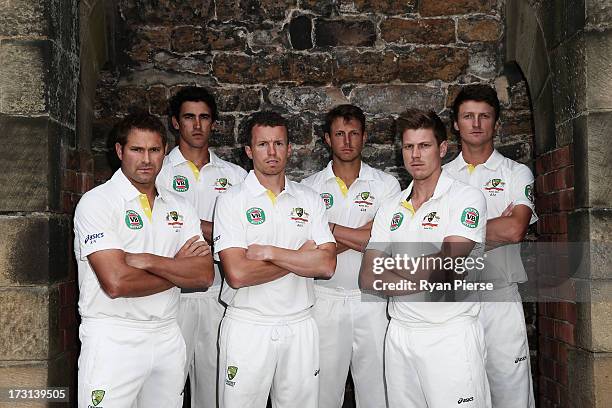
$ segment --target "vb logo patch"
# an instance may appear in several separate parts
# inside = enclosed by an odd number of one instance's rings
[[[327,192],[319,194],[324,201],[326,209],[328,210],[333,207],[334,203],[334,199],[332,194],[330,193],[325,193]]]
[[[469,228],[475,228],[478,226],[479,220],[479,213],[475,208],[469,207],[463,210],[461,217],[461,223],[465,226]]]
[[[231,381],[236,377],[238,371],[238,367],[234,366],[228,366],[227,369],[227,375],[226,384],[233,387],[235,385],[235,381]]]
[[[401,226],[404,216],[401,212],[399,212],[394,214],[391,220],[390,228],[391,232],[396,230]]]
[[[534,199],[533,192],[533,185],[529,185],[525,186],[525,195],[529,201],[533,203]]]
[[[246,211],[246,215],[248,222],[254,225],[259,225],[265,222],[266,218],[265,213],[261,208],[253,207]]]
[[[295,208],[293,208],[290,215],[290,219],[295,222],[298,227],[303,227],[304,224],[308,222],[309,214],[305,212],[303,208],[299,207]]]
[[[126,213],[125,218],[125,222],[128,228],[135,230],[141,229],[143,226],[143,222],[141,217],[136,211],[132,210],[127,210]]]
[[[188,191],[189,187],[189,182],[188,180],[185,176],[179,175],[174,176],[174,177],[172,185],[174,190],[178,192],[184,192]]]
[[[218,178],[215,182],[214,190],[222,192],[228,190],[226,189],[232,185],[227,179],[228,178]]]
[[[93,390],[92,393],[91,398],[93,406],[96,407],[101,403],[105,395],[105,391],[103,390]]]
[[[432,229],[437,228],[440,220],[440,218],[437,214],[437,212],[433,211],[435,212],[430,212],[429,214],[425,215],[422,221],[422,225],[424,229]]]

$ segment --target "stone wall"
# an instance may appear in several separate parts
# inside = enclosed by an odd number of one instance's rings
[[[93,140],[95,156],[96,184],[106,180],[111,172],[106,136],[111,125],[134,105],[163,117],[166,111],[166,99],[184,85],[195,84],[210,88],[217,95],[221,112],[219,125],[211,141],[223,157],[249,166],[241,148],[241,132],[245,119],[251,112],[261,109],[278,109],[290,119],[294,152],[289,171],[291,177],[298,179],[323,167],[330,156],[322,141],[321,123],[324,112],[334,105],[349,102],[361,106],[367,114],[370,142],[364,153],[368,163],[397,174],[405,185],[408,181],[396,146],[395,117],[407,107],[429,107],[448,119],[448,106],[461,84],[476,82],[494,83],[502,71],[503,1],[469,0],[442,2],[435,0],[409,1],[328,1],[296,0],[283,2],[264,0],[205,1],[191,0],[178,7],[167,1],[119,0],[117,8],[120,59],[102,73],[97,91]],[[526,89],[511,90],[503,79],[498,87],[507,109],[498,141],[502,152],[528,163],[532,156],[532,130]]]
[[[77,1],[52,0],[42,1],[15,0],[2,3],[0,19],[0,126],[4,140],[0,148],[0,223],[0,327],[0,387],[27,387],[70,386],[73,393],[76,368],[76,317],[75,274],[71,244],[71,207],[63,198],[75,190],[90,188],[93,176],[86,182],[67,173],[68,169],[81,169],[83,165],[72,152],[76,147],[75,117],[79,66]]]

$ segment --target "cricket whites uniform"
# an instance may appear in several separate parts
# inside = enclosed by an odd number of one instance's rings
[[[390,322],[385,341],[385,375],[389,408],[445,408],[457,406],[475,408],[491,407],[489,391],[485,370],[485,352],[482,328],[478,320],[480,302],[427,302],[427,293],[421,292],[415,294],[390,298],[389,305]],[[450,236],[460,236],[480,244],[485,240],[486,208],[485,199],[478,190],[450,177],[443,170],[432,197],[415,212],[409,199],[413,184],[394,199],[384,203],[376,215],[368,248],[381,250],[395,257],[394,249],[405,243],[420,243],[424,246],[431,246],[434,250],[425,254],[438,251],[444,238]]]
[[[529,350],[523,309],[517,284],[528,280],[520,255],[520,244],[512,244],[498,247],[488,252],[486,258],[484,280],[494,283],[495,290],[488,293],[481,293],[482,306],[479,318],[484,328],[487,351],[487,373],[491,389],[493,406],[497,408],[522,408],[535,406],[530,368]],[[530,224],[537,222],[533,200],[533,188],[534,180],[531,170],[526,166],[505,157],[495,150],[483,165],[472,166],[466,163],[461,154],[455,159],[444,167],[452,176],[479,189],[484,193],[487,203],[487,215],[489,219],[499,217],[509,204],[524,205],[531,209],[532,213]]]
[[[311,308],[314,303],[313,279],[291,273],[267,283],[234,289],[224,282],[220,299],[227,304],[227,310],[222,322],[219,340],[219,408],[264,408],[270,391],[273,407],[316,408],[318,403],[319,371],[319,345],[317,328],[312,316]],[[252,170],[243,183],[231,189],[219,198],[215,213],[215,254],[231,247],[247,249],[251,244],[270,245],[297,251],[307,240],[313,240],[318,245],[335,241],[329,229],[324,203],[316,192],[307,187],[285,179],[285,188],[277,197],[261,185]]]
[[[384,384],[383,359],[384,338],[388,323],[386,311],[387,305],[386,298],[372,297],[364,302],[358,286],[358,277],[362,256],[360,252],[350,249],[337,255],[337,264],[334,276],[328,280],[315,280],[316,303],[312,311],[319,330],[320,346],[320,377],[319,408],[338,408],[342,406],[347,375],[350,367],[355,389],[357,407],[371,408],[386,407]],[[362,162],[358,178],[348,188],[343,181],[334,175],[331,160],[326,168],[301,182],[318,192],[324,200],[330,222],[352,228],[360,227],[372,220],[381,204],[401,193],[400,185],[394,177]]]
[[[189,373],[191,400],[191,407],[212,408],[216,406],[217,379],[217,344],[219,328],[225,309],[219,301],[221,278],[218,266],[215,262],[215,275],[213,285],[207,289],[181,289],[178,322],[185,340],[187,353],[185,376]],[[223,160],[209,150],[210,161],[200,169],[185,159],[177,145],[165,158],[163,167],[156,181],[158,188],[163,188],[175,195],[183,197],[194,206],[201,220],[212,222],[215,203],[218,196],[223,193],[231,186],[242,182],[248,172],[236,165]]]
[[[148,253],[172,258],[189,238],[200,233],[199,219],[192,206],[160,189],[151,210],[147,198],[134,187],[119,169],[108,182],[86,193],[77,206],[74,220],[75,238],[74,248],[78,266],[79,288],[79,310],[82,320],[79,331],[82,346],[79,358],[78,387],[78,407],[143,407],[152,406],[175,407],[182,405],[183,372],[185,357],[185,345],[176,320],[179,303],[179,289],[175,287],[149,296],[110,298],[102,288],[86,256],[101,250],[116,249],[131,253]]]

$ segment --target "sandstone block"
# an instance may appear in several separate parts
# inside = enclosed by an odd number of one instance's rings
[[[299,85],[303,84],[307,85],[324,84],[331,82],[332,72],[332,60],[329,55],[320,53],[304,54],[295,53],[287,55],[286,65],[287,69],[283,71],[281,79],[294,82]]]
[[[323,19],[315,21],[315,42],[318,47],[353,46],[373,46],[376,40],[376,28],[373,22],[369,20],[326,20]]]
[[[397,56],[392,52],[376,52],[368,51],[362,52],[351,50],[349,51],[339,51],[334,54],[334,82],[342,84],[354,82],[357,83],[383,83],[390,82],[397,77],[398,70],[397,61]]]
[[[220,53],[215,56],[213,60],[213,75],[221,82],[241,84],[247,84],[266,83],[276,81],[280,78],[281,72],[280,60],[278,56],[250,56],[239,54]]]
[[[357,86],[350,94],[350,101],[361,107],[366,112],[374,114],[378,113],[383,114],[400,114],[408,108],[419,108],[432,109],[438,112],[441,111],[444,105],[445,96],[442,90],[419,85],[370,85],[366,86]]]
[[[451,19],[446,18],[438,19],[412,19],[390,18],[385,20],[381,24],[381,35],[384,40],[388,42],[403,44],[409,43],[428,44],[448,44],[455,41],[455,22]]]
[[[416,0],[354,0],[353,2],[356,9],[361,12],[371,12],[387,14],[391,15],[412,13],[415,12],[416,4]]]
[[[259,109],[260,105],[260,92],[258,89],[241,87],[239,88],[220,88],[215,92],[217,97],[216,101],[219,110],[227,112],[240,111],[254,111]]]
[[[423,0],[419,2],[419,12],[421,16],[430,16],[451,15],[477,13],[486,13],[491,11],[493,2],[489,0],[455,0],[451,1],[427,0]]]
[[[459,40],[466,42],[494,42],[498,41],[502,33],[502,26],[500,22],[491,18],[472,17],[465,19],[460,19],[458,22],[457,32]]]
[[[464,72],[468,66],[468,51],[464,49],[446,47],[433,49],[431,48],[418,48],[408,54],[400,55],[399,62],[399,78],[404,82],[426,82],[437,79],[444,81],[451,81]]]
[[[317,112],[326,111],[339,104],[348,103],[348,101],[339,88],[331,87],[272,87],[267,96],[272,105],[286,108],[293,112],[298,112],[306,111]]]

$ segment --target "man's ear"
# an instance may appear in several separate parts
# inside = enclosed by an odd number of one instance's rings
[[[330,134],[326,132],[324,135],[324,139],[326,144],[331,147],[331,145]]]
[[[453,121],[453,125],[454,129],[458,132],[459,131],[459,127],[458,126],[457,121]]]
[[[123,156],[122,147],[120,143],[115,143],[115,150],[118,157],[121,162],[122,158],[122,154]]]
[[[448,143],[445,139],[439,146],[440,154],[440,158],[444,158],[446,155],[448,148]]]
[[[288,143],[287,150],[287,157],[290,157],[292,152],[292,148],[291,143]]]
[[[171,119],[172,120],[172,124],[175,130],[179,130],[179,124],[175,117],[173,115]]]
[[[253,158],[252,152],[251,149],[252,148],[248,145],[243,146],[245,147],[245,151],[248,157],[248,158],[252,160]]]

